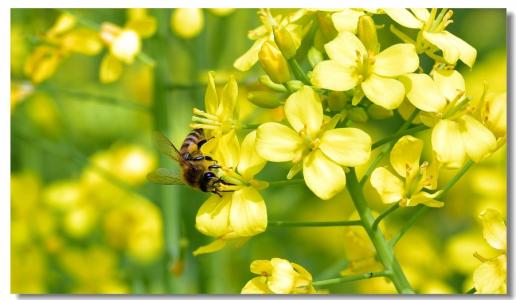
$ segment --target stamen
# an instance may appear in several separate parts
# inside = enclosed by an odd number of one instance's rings
[[[192,116],[192,119],[190,119],[194,122],[199,122],[197,123],[212,125],[219,126],[222,124],[218,121],[204,118],[201,118],[196,116]]]
[[[210,114],[201,110],[197,109],[198,108],[193,108],[193,114],[201,116],[211,120],[218,120],[218,117],[212,114]]]

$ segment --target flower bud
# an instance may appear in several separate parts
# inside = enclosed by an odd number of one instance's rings
[[[341,111],[344,109],[346,104],[348,100],[348,96],[345,93],[341,92],[336,92],[332,91],[327,95],[327,100],[328,106],[331,111]]]
[[[273,43],[269,42],[265,42],[262,46],[258,54],[259,60],[262,67],[274,82],[278,83],[282,83],[286,82],[290,79],[290,75],[287,61],[286,61],[281,52]]]
[[[376,26],[372,18],[368,15],[364,15],[359,18],[357,33],[358,36],[368,51],[370,51],[374,53],[378,53],[379,49],[379,45],[377,35]]]
[[[284,26],[279,27],[274,25],[273,32],[274,36],[274,40],[276,44],[286,59],[289,59],[295,56],[297,49],[300,46],[296,44],[292,35]]]
[[[367,112],[369,116],[373,119],[380,120],[392,117],[393,115],[393,111],[391,110],[385,109],[384,107],[374,104],[373,104],[368,107]]]
[[[288,91],[286,87],[282,84],[274,83],[268,75],[263,75],[259,77],[260,84],[261,83],[272,90],[279,92],[286,92]]]
[[[298,80],[291,80],[286,83],[287,89],[291,92],[295,92],[302,88],[304,86],[303,82],[302,82]]]
[[[368,116],[364,108],[360,107],[354,107],[348,110],[348,117],[351,121],[359,123],[364,123],[368,121]]]
[[[307,56],[310,63],[312,67],[313,67],[323,60],[323,56],[321,52],[317,48],[313,47],[312,46],[308,52]]]
[[[288,95],[283,93],[278,93],[267,91],[254,91],[248,93],[248,100],[254,104],[260,107],[265,108],[275,108],[279,106],[284,102]]]

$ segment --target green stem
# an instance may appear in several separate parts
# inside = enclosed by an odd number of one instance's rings
[[[391,274],[388,272],[384,271],[382,272],[369,272],[360,274],[344,276],[337,278],[322,280],[312,282],[313,286],[324,286],[329,285],[346,282],[355,281],[373,278],[376,277],[387,277]]]
[[[297,79],[302,81],[303,83],[307,85],[311,85],[310,79],[308,77],[295,58],[292,58],[288,60],[289,65],[291,68],[294,75]]]
[[[421,131],[428,129],[428,127],[424,125],[418,125],[413,127],[397,133],[391,136],[382,139],[372,144],[372,149],[375,149],[393,140],[397,139],[402,136],[415,133]]]
[[[472,287],[474,288],[472,288],[465,293],[466,294],[473,294],[477,291],[476,288]]]
[[[393,248],[401,238],[415,223],[421,216],[430,210],[430,207],[426,206],[418,206],[415,210],[410,219],[405,223],[391,240],[389,243]],[[473,166],[474,162],[470,160],[468,160],[461,170],[449,181],[442,190],[441,194],[435,198],[438,199],[442,199],[447,192],[452,188],[465,173]]]
[[[388,273],[389,271],[389,277],[399,293],[408,294],[413,294],[414,292],[409,283],[399,263],[394,255],[393,251],[380,229],[373,230],[372,226],[375,220],[364,196],[362,191],[362,187],[357,178],[356,173],[354,168],[351,168],[346,177],[347,185],[351,198],[360,217],[362,224],[373,244],[376,250],[379,259]]]
[[[367,180],[373,171],[387,153],[391,150],[395,143],[396,139],[392,139],[382,150],[375,158],[373,162],[369,166],[362,178],[360,182],[362,186]],[[400,134],[405,131],[416,117],[420,111],[416,108],[409,117],[395,134],[395,136]]]
[[[289,227],[321,227],[344,226],[361,226],[363,223],[359,220],[349,220],[345,221],[302,221],[298,222],[294,221],[268,221],[268,226]]]
[[[239,127],[239,129],[248,130],[253,130],[258,128],[261,124],[241,124]]]
[[[399,203],[397,203],[393,205],[388,209],[383,212],[377,217],[372,225],[372,229],[375,230],[376,230],[381,220],[391,213],[398,209],[399,207]]]

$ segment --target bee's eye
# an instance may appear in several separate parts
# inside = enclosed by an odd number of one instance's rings
[[[205,172],[207,173],[203,173],[205,174],[203,175],[205,179],[215,178],[217,176],[212,172]]]

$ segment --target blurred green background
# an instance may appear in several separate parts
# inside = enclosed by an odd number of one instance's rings
[[[258,108],[246,100],[246,93],[254,88],[261,71],[258,66],[245,73],[237,72],[232,66],[234,60],[251,46],[246,33],[259,25],[255,9],[237,9],[224,15],[210,10],[202,10],[204,21],[199,35],[191,39],[181,38],[170,26],[171,9],[151,9],[147,12],[157,20],[157,34],[143,40],[142,51],[157,64],[153,68],[143,56],[125,68],[119,81],[107,84],[99,83],[99,65],[106,50],[95,56],[72,54],[63,59],[52,77],[36,86],[23,73],[25,63],[45,33],[63,11],[52,9],[11,9],[11,292],[17,293],[237,293],[252,276],[248,265],[255,259],[284,258],[304,266],[317,280],[335,277],[341,272],[359,272],[362,266],[370,266],[372,246],[362,241],[363,232],[342,228],[283,228],[270,226],[265,233],[252,238],[240,248],[226,248],[217,253],[193,257],[192,251],[211,240],[195,230],[195,214],[207,195],[186,187],[157,187],[147,182],[144,176],[158,165],[174,165],[159,157],[151,140],[151,132],[158,127],[178,145],[188,132],[192,108],[202,108],[207,71],[217,70],[217,82],[223,84],[231,73],[239,80],[241,105],[240,114],[250,124],[282,114],[278,111]],[[462,293],[472,288],[471,273],[480,263],[472,254],[477,251],[487,258],[491,250],[483,239],[477,217],[482,208],[493,207],[506,214],[506,147],[474,168],[450,191],[444,208],[434,210],[421,219],[396,247],[396,253],[414,288],[421,293]],[[473,70],[462,69],[470,97],[480,97],[484,80],[488,80],[490,92],[506,91],[506,12],[502,9],[456,9],[449,30],[475,47],[479,53]],[[338,199],[320,201],[302,184],[263,190],[270,220],[311,221],[348,219],[353,213],[351,201]],[[122,9],[81,9],[69,11],[81,19],[80,25],[93,27],[106,21],[123,26],[127,18],[127,11]],[[330,293],[395,293],[392,285],[380,277],[372,280],[328,286]],[[403,121],[396,115],[389,123],[373,121],[364,126],[375,141],[395,131]],[[399,209],[385,224],[386,236],[392,236],[415,208]],[[269,180],[281,180],[289,170],[288,164],[269,164],[258,177]],[[380,212],[385,208],[370,188],[366,193],[372,207]],[[396,41],[386,26],[378,31],[383,43],[390,44]],[[377,16],[377,23],[387,24],[391,22],[386,16]],[[443,183],[455,173],[444,172],[440,179]],[[418,135],[428,140],[429,131]]]

